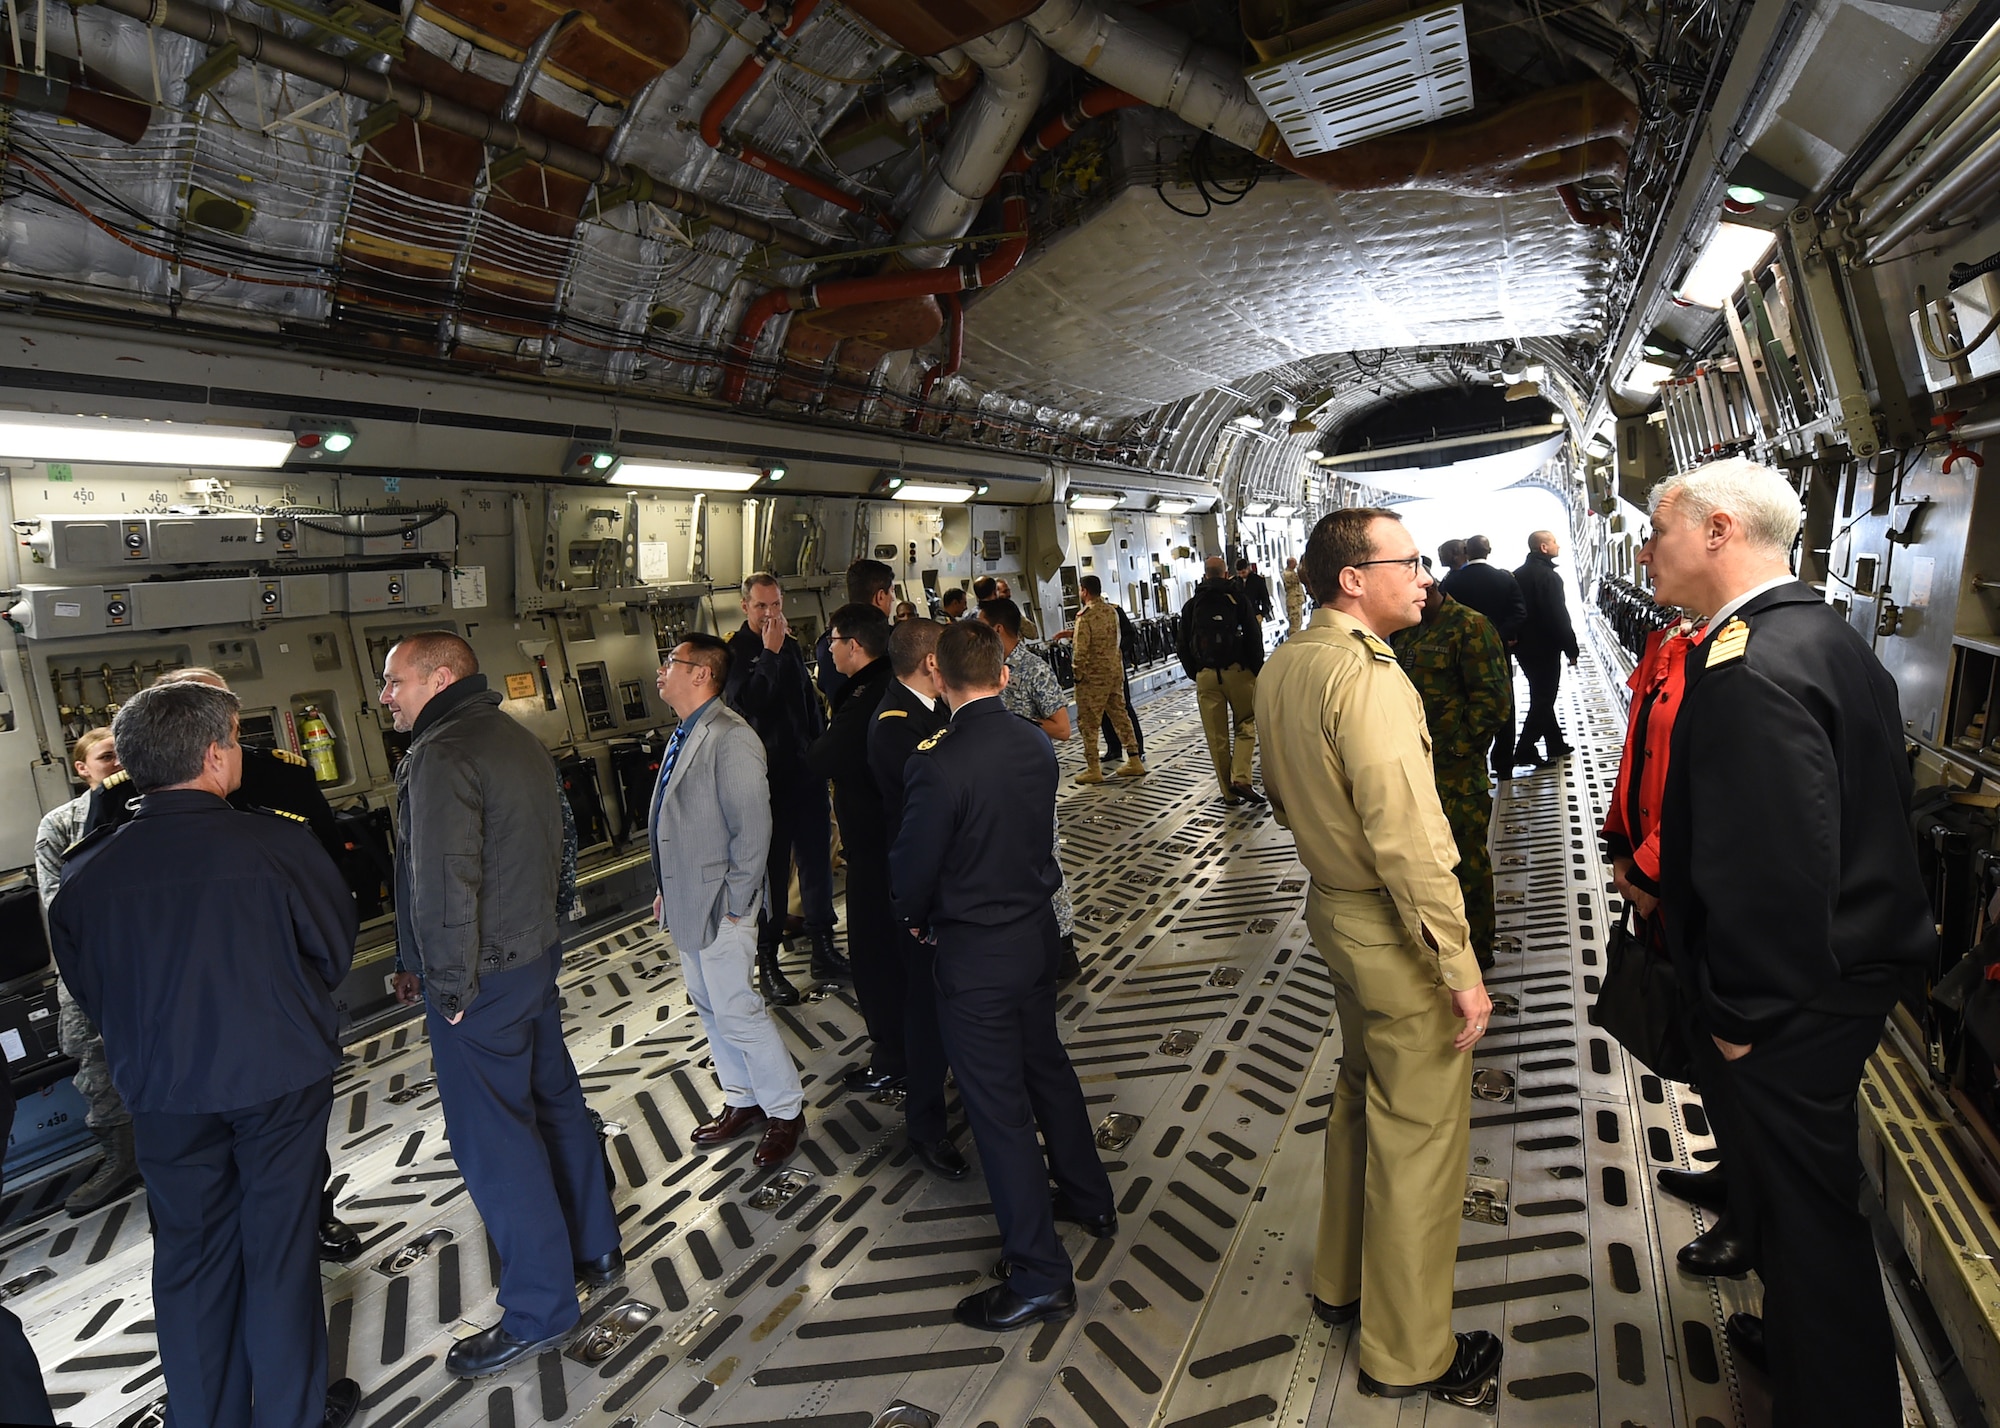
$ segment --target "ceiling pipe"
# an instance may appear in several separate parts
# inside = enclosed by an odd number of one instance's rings
[[[723,135],[722,124],[763,76],[778,41],[793,39],[815,12],[820,0],[799,0],[784,28],[770,31],[763,42],[744,60],[706,106],[699,123],[700,137],[710,148],[779,179],[783,183],[850,212],[873,218],[885,230],[893,226],[879,214],[872,212],[862,200],[833,183],[798,168],[755,145]]]
[[[1870,242],[1863,256],[1863,262],[1875,262],[1934,218],[1955,208],[1963,208],[1990,194],[2000,173],[2000,132],[1996,132],[1964,159],[1962,163],[1927,193],[1910,205],[1895,223]]]
[[[2000,73],[1995,74],[1974,101],[1927,145],[1921,157],[1891,183],[1881,189],[1879,196],[1867,202],[1856,227],[1863,232],[1881,227],[1895,210],[1948,162],[1964,152],[2000,114]],[[1850,200],[1850,210],[1860,206],[1856,201]]]
[[[988,194],[1006,169],[1041,102],[1047,82],[1047,51],[1021,24],[1011,24],[962,47],[982,74],[982,81],[955,124],[938,166],[914,199],[897,235],[902,264],[912,268],[937,268],[948,262],[952,246],[969,230]]]
[[[1278,132],[1250,91],[1238,64],[1221,52],[1202,45],[1163,22],[1133,10],[1108,8],[1091,0],[1049,0],[1023,21],[1050,49],[1105,83],[1244,149],[1268,157],[1279,149]]]
[[[583,17],[583,11],[571,10],[561,16],[538,36],[523,60],[501,108],[500,117],[509,124],[518,121],[534,83],[555,43],[570,26]]]
[[[1865,204],[1890,171],[1912,151],[1929,131],[1948,117],[2000,59],[2000,24],[1994,26],[1979,40],[1916,113],[1850,187],[1848,205],[1851,210]]]
[[[1031,141],[1022,143],[1005,168],[1003,225],[1015,234],[980,262],[939,269],[894,273],[765,292],[750,306],[727,358],[718,397],[732,404],[740,400],[749,377],[749,361],[768,322],[781,313],[823,310],[891,300],[955,294],[995,285],[1013,272],[1026,252],[1028,210],[1020,178],[1039,156],[1058,145],[1091,117],[1144,103],[1140,99],[1109,87],[1093,90],[1063,114],[1047,123]]]
[[[601,157],[386,74],[379,73],[191,0],[94,0],[106,10],[189,37],[212,48],[234,44],[243,58],[378,105],[388,104],[420,122],[472,138],[504,152],[518,150],[547,167],[608,188],[631,188],[634,200],[650,201],[800,257],[825,257],[827,250],[809,239],[667,183],[633,166],[610,163]]]
[[[150,106],[137,98],[71,84],[51,75],[39,75],[8,66],[0,68],[0,104],[66,119],[130,145],[138,143],[146,134],[153,113]]]
[[[964,346],[964,305],[962,299],[954,294],[940,295],[939,301],[945,312],[947,324],[947,351],[942,361],[929,366],[922,379],[917,396],[919,404],[926,402],[939,381],[956,375],[962,365]],[[912,413],[913,421],[921,418],[921,407]]]

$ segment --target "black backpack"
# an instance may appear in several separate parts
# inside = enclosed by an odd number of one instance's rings
[[[1231,665],[1243,662],[1241,614],[1236,595],[1224,586],[1219,585],[1197,591],[1188,609],[1188,644],[1197,669],[1224,669]]]

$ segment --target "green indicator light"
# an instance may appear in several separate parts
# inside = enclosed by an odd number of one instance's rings
[[[1763,203],[1768,195],[1763,191],[1752,187],[1740,185],[1731,185],[1726,190],[1727,197],[1740,204],[1754,206]]]

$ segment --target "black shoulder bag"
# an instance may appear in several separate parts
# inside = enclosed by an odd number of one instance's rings
[[[1692,1075],[1692,1061],[1680,1024],[1680,999],[1677,975],[1670,958],[1641,930],[1636,932],[1630,927],[1631,907],[1628,901],[1620,920],[1607,935],[1606,968],[1597,999],[1588,1012],[1588,1020],[1614,1038],[1648,1069],[1667,1079],[1686,1082]]]

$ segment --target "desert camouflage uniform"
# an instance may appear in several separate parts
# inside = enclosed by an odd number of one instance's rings
[[[1074,676],[1078,718],[1088,769],[1099,772],[1098,728],[1107,716],[1122,747],[1137,750],[1137,738],[1124,705],[1124,670],[1117,610],[1101,598],[1086,604],[1077,617],[1074,632]]]

